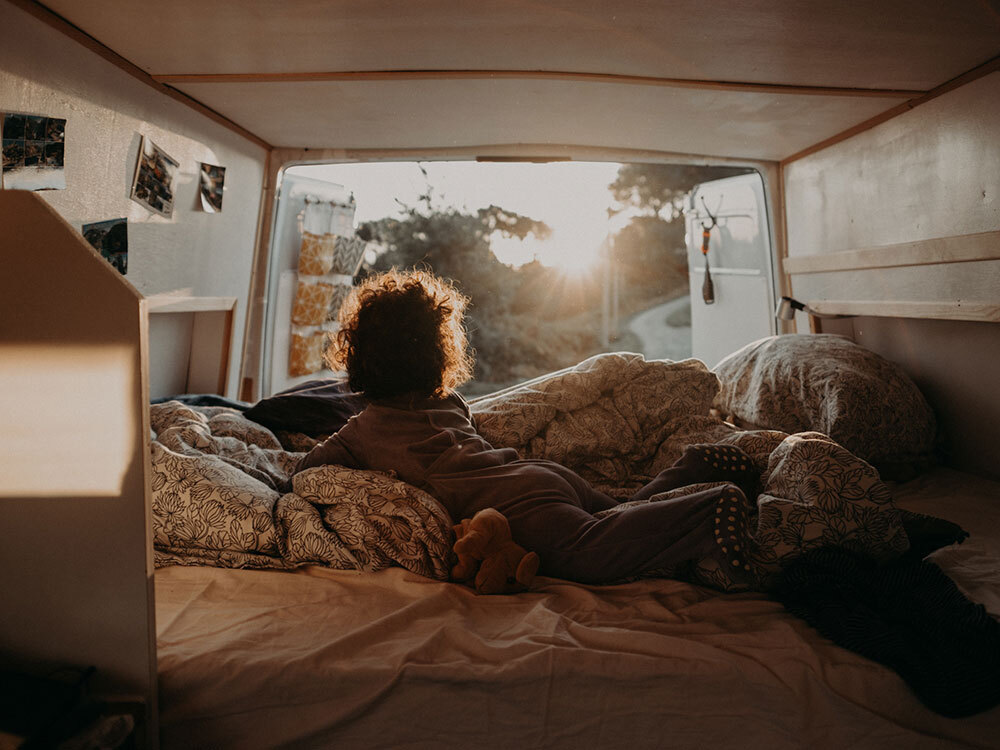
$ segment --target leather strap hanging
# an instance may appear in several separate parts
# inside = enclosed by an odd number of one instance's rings
[[[716,216],[711,213],[702,196],[702,202],[706,213],[711,220],[711,224],[707,225],[702,222],[702,245],[701,249],[705,262],[705,277],[702,289],[703,300],[706,305],[715,303],[714,286],[711,276],[708,254],[710,243],[710,239],[711,231],[717,224]]]

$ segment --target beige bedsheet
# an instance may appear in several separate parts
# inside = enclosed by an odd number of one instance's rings
[[[340,748],[544,748],[863,747],[999,747],[1000,708],[963,720],[944,719],[923,707],[894,672],[834,645],[760,594],[723,594],[675,581],[647,581],[597,588],[542,578],[535,590],[515,596],[479,597],[458,585],[436,582],[396,568],[374,573],[308,568],[293,572],[176,567],[156,571],[161,735],[165,748],[335,747]],[[939,551],[934,557],[969,595],[1000,617],[1000,485],[942,470],[895,491],[903,508],[949,517],[974,533],[962,546]]]

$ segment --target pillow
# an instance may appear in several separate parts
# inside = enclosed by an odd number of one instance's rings
[[[722,385],[714,406],[742,425],[793,433],[812,431],[824,433],[862,459],[876,466],[885,478],[906,478],[930,463],[936,431],[935,416],[918,388],[899,366],[841,336],[826,334],[791,334],[758,339],[722,360],[714,370]]]
[[[338,430],[353,416],[365,408],[367,401],[361,394],[351,392],[345,379],[318,379],[304,382],[270,397],[261,400],[244,412],[244,416],[272,430],[300,433],[315,437],[328,435]]]

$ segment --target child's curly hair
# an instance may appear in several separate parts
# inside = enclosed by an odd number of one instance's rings
[[[409,394],[423,397],[442,396],[471,378],[473,360],[467,352],[467,339],[462,320],[468,299],[447,281],[425,271],[399,271],[395,269],[365,280],[355,289],[341,307],[339,317],[341,326],[325,356],[332,369],[346,369],[351,390],[363,392],[371,401]]]

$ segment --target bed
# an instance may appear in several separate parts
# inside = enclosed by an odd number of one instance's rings
[[[1000,707],[949,719],[926,707],[897,672],[832,643],[770,596],[752,592],[723,592],[699,579],[643,579],[598,588],[541,577],[528,593],[488,598],[444,579],[435,545],[448,543],[443,519],[421,511],[423,500],[387,484],[372,492],[386,526],[438,528],[412,544],[386,543],[382,528],[339,527],[326,510],[338,503],[312,497],[298,484],[290,495],[274,491],[266,505],[279,520],[275,540],[260,532],[253,540],[234,526],[229,537],[249,540],[241,550],[180,549],[163,527],[162,491],[202,499],[195,481],[175,491],[157,471],[157,446],[172,430],[154,411],[154,518],[159,512],[156,587],[161,741],[165,747],[702,747],[737,741],[751,747],[994,747],[1000,732]],[[647,443],[648,430],[635,431],[645,461],[638,474],[674,457],[684,442],[727,441],[749,433],[709,414],[709,405],[729,411],[740,398],[720,404],[718,378],[698,363],[644,363],[634,355],[610,355],[630,376],[585,364],[474,403],[481,430],[528,453],[557,454],[592,480],[625,487],[637,480],[635,454],[614,456],[598,449],[604,434],[628,445],[622,426],[597,431],[593,425],[620,417],[645,424],[635,405],[657,402],[649,418],[671,426]],[[995,620],[1000,610],[1000,484],[940,467],[891,486],[892,509],[947,518],[972,534],[962,545],[945,545],[929,558]],[[293,455],[276,445],[243,452],[238,460],[254,462],[261,487],[282,473]],[[244,415],[214,406],[191,415],[230,441]],[[177,455],[209,452],[218,470],[219,450],[188,431]],[[319,523],[313,548],[287,530],[310,523],[291,517],[297,508]],[[920,462],[915,447],[900,436],[901,455],[871,456],[900,472],[900,456]],[[741,364],[727,384],[757,382]],[[908,410],[897,397],[889,419]],[[679,388],[677,377],[706,387]],[[825,425],[832,434],[843,426],[835,421]],[[176,414],[190,407],[164,406]]]

